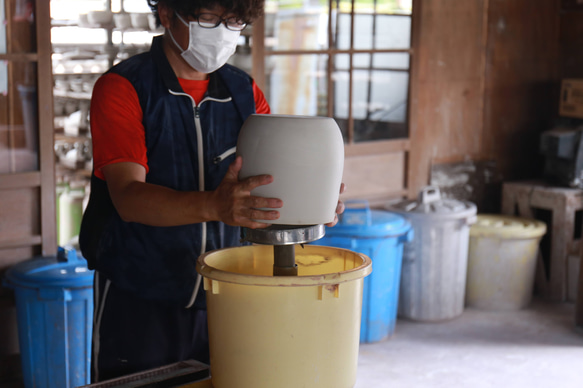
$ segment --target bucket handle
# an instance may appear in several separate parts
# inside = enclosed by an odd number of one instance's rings
[[[464,220],[466,224],[467,225],[471,225],[476,223],[477,221],[477,216],[478,215],[474,214],[470,216],[469,216]]]
[[[416,262],[415,255],[415,247],[411,240],[410,242],[406,242],[403,246],[402,261],[403,265],[411,265],[415,263]]]
[[[415,228],[411,227],[410,228],[406,233],[401,236],[400,236],[398,241],[401,243],[409,243],[413,241],[414,239],[414,229]]]
[[[348,224],[352,220],[357,219],[355,218],[364,213],[365,225],[369,226],[372,225],[372,213],[370,209],[369,200],[364,200],[354,199],[345,201],[345,208],[344,212],[340,215],[339,220],[339,224],[344,225]],[[350,225],[359,224],[356,222],[351,222]]]
[[[69,245],[62,247],[58,246],[57,257],[57,261],[60,262],[67,262],[72,263],[77,262],[82,260],[78,257],[78,256],[75,249],[71,246]]]
[[[428,186],[424,188],[423,188],[419,194],[419,201],[424,204],[427,204],[438,201],[441,199],[441,195],[440,190],[438,186]]]

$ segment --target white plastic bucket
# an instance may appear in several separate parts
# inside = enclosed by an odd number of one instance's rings
[[[497,215],[479,215],[477,223],[470,228],[470,238],[466,295],[466,305],[485,310],[518,310],[527,306],[532,298],[537,258],[540,240],[546,232],[546,225],[542,222],[523,218]]]
[[[273,276],[273,246],[261,245],[224,249],[206,253],[199,258],[197,268],[203,277],[207,298],[212,383],[214,388],[351,388],[355,385],[358,356],[363,280],[372,270],[371,259],[364,255],[343,249],[311,245],[296,248],[296,260],[299,276]]]

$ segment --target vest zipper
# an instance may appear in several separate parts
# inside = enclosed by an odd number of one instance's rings
[[[204,153],[202,131],[202,126],[200,120],[200,113],[199,108],[204,102],[209,100],[221,102],[226,102],[231,101],[231,96],[227,99],[222,100],[209,97],[205,98],[197,105],[193,98],[189,94],[181,92],[168,91],[173,95],[180,96],[187,96],[191,101],[194,111],[194,122],[196,131],[199,172],[199,191],[205,191],[204,168]],[[197,274],[197,278],[195,284],[190,300],[186,307],[186,308],[190,308],[194,303],[199,290],[202,278],[200,274]],[[203,222],[201,226],[201,250],[199,254],[201,255],[206,252],[207,228],[206,222]]]
[[[204,153],[202,133],[202,126],[200,120],[199,108],[192,97],[191,98],[194,110],[194,120],[196,131],[197,139],[199,170],[199,191],[205,191],[204,168]],[[197,277],[191,298],[186,308],[190,308],[194,303],[200,287],[202,276],[197,273]],[[206,222],[203,222],[201,226],[201,248],[200,255],[206,252],[207,228]],[[205,101],[203,100],[199,105]]]

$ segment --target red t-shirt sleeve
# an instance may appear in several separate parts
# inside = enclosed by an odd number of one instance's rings
[[[106,165],[122,162],[132,162],[140,164],[148,171],[147,150],[145,142],[145,134],[142,122],[142,112],[137,94],[131,83],[126,78],[114,73],[108,73],[99,78],[94,87],[91,103],[90,122],[93,146],[93,159],[95,175],[101,179],[105,179],[101,170]],[[257,114],[270,114],[270,108],[263,93],[253,80],[252,86]],[[196,102],[200,101],[205,92],[209,81],[199,81],[199,85],[191,85],[187,80],[182,87],[193,96]]]
[[[125,78],[114,73],[109,73],[100,77],[94,86],[91,103],[90,120],[93,148],[93,159],[95,175],[101,179],[105,179],[101,170],[106,165],[122,162],[132,162],[143,165],[148,173],[146,145],[145,140],[145,134],[142,122],[142,113],[137,94],[131,83]]]
[[[261,114],[271,114],[270,107],[267,102],[263,93],[260,89],[256,84],[254,80],[252,84],[255,102],[256,109],[256,113]]]

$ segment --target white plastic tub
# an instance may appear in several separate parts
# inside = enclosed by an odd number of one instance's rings
[[[477,223],[470,228],[470,239],[466,296],[466,305],[484,310],[520,310],[529,304],[532,298],[537,258],[540,240],[546,232],[546,226],[543,222],[522,218],[497,215],[479,215]]]

